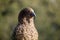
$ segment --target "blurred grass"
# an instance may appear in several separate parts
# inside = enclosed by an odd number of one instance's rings
[[[10,40],[10,38],[12,30],[16,25],[18,21],[17,19],[19,11],[23,8],[28,7],[32,7],[34,9],[37,16],[36,15],[35,24],[37,29],[39,33],[39,40],[60,40],[60,0],[0,0],[0,40]]]

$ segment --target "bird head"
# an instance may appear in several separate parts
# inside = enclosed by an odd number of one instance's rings
[[[35,17],[36,16],[34,10],[31,8],[25,8],[21,10],[19,14],[19,15],[21,18],[24,17],[30,17],[28,18]]]
[[[36,16],[34,10],[31,8],[25,8],[25,12],[26,16],[30,18],[31,17],[35,17]]]
[[[29,8],[25,8],[21,10],[18,17],[18,21],[22,19],[22,18],[26,18],[29,19],[33,17],[35,18],[36,15],[35,14],[34,10],[32,8],[28,7]]]

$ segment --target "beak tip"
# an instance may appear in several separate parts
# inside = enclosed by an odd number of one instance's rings
[[[35,12],[34,15],[35,16],[36,16]]]

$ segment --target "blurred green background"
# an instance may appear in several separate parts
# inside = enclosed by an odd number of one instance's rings
[[[35,19],[35,25],[38,31],[39,35],[39,40],[60,40],[60,0],[0,0],[0,40],[10,40],[10,38],[13,28],[17,25],[18,21],[17,16],[18,18],[19,11],[23,8],[28,7],[32,7],[35,11],[36,15],[37,15]]]

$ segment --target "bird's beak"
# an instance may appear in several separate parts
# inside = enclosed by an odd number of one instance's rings
[[[34,13],[35,18],[36,16],[35,11]]]
[[[32,16],[34,16],[35,18],[36,15],[33,11],[31,15]]]

